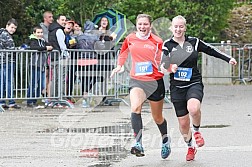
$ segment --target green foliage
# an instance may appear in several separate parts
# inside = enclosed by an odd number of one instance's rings
[[[86,0],[80,0],[76,1],[70,0],[66,0],[65,2],[68,9],[68,11],[66,11],[72,19],[78,21],[82,23],[84,23],[85,20],[92,20],[96,13],[98,13],[106,9],[107,8],[112,8],[116,7],[113,5],[116,4],[117,0],[103,1],[105,0],[92,0],[94,1]]]
[[[184,16],[187,20],[187,34],[198,37],[209,42],[219,42],[220,33],[227,25],[227,21],[230,11],[233,7],[235,0],[161,0],[112,0],[108,1],[100,0],[48,0],[41,1],[33,0],[1,0],[0,3],[1,7],[0,16],[0,23],[1,27],[5,27],[6,21],[12,17],[17,19],[19,23],[18,29],[15,38],[19,38],[17,43],[20,44],[25,41],[30,33],[33,26],[40,23],[42,20],[42,16],[43,12],[48,10],[53,12],[54,16],[55,16],[61,13],[65,14],[67,17],[80,22],[83,24],[85,20],[93,18],[95,14],[100,12],[108,8],[113,8],[127,15],[127,17],[131,22],[135,24],[136,16],[141,13],[146,13],[151,15],[154,20],[164,17],[170,19],[179,14]],[[169,27],[167,26],[167,32]]]
[[[189,35],[196,36],[209,42],[216,42],[213,40],[219,41],[220,32],[227,26],[227,20],[229,16],[229,12],[233,9],[234,0],[182,0],[160,0],[150,1],[129,0],[125,1],[121,1],[118,5],[120,10],[127,15],[129,20],[135,23],[136,16],[140,13],[146,13],[151,15],[154,20],[160,17],[166,17],[171,20],[174,16],[179,15],[183,15],[187,20],[187,32]]]

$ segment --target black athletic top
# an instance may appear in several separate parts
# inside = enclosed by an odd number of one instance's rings
[[[198,69],[197,62],[199,54],[197,53],[202,52],[203,52],[207,54],[223,60],[227,62],[229,62],[231,58],[232,57],[220,51],[214,47],[206,43],[195,37],[185,36],[185,41],[183,45],[184,46],[181,46],[171,38],[163,42],[162,53],[163,51],[161,63],[165,63],[165,67],[167,70],[171,63],[172,64],[176,64],[178,65],[178,69],[176,73],[170,73],[170,82],[171,86],[175,86],[180,88],[187,87],[193,84],[198,83],[202,83],[202,77]]]

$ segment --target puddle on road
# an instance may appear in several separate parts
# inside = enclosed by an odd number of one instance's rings
[[[121,124],[119,125],[107,126],[91,128],[47,128],[43,130],[35,131],[38,133],[52,133],[56,132],[61,133],[91,133],[106,134],[110,133],[114,134],[123,133],[127,133],[131,132],[131,124]]]
[[[112,162],[118,162],[122,159],[126,158],[128,153],[128,150],[127,150],[123,147],[119,145],[113,145],[115,146],[107,147],[92,148],[86,149],[82,149],[80,152],[80,157],[83,158],[94,158],[98,160],[100,162],[95,165],[91,165],[87,167],[109,166],[110,166]]]
[[[87,167],[107,167],[112,165],[112,162],[118,162],[123,159],[127,157],[129,150],[127,150],[121,145],[117,143],[125,142],[129,141],[132,136],[131,135],[132,128],[131,127],[131,123],[120,122],[116,125],[108,126],[97,127],[93,128],[51,128],[44,129],[40,131],[37,131],[37,133],[67,133],[71,134],[75,133],[84,134],[94,134],[94,133],[102,135],[101,137],[104,138],[105,135],[109,136],[114,141],[115,145],[110,146],[106,147],[93,147],[85,149],[81,149],[80,152],[79,157],[82,158],[88,158],[95,159],[95,165],[93,164]],[[114,134],[118,135],[119,138],[113,138]]]
[[[97,164],[93,165],[89,165],[88,167],[107,167],[111,166],[113,162],[118,162],[127,157],[129,151],[125,149],[122,145],[112,145],[114,146],[104,147],[97,147],[85,149],[80,150],[80,158],[93,158],[97,160]],[[125,139],[129,139],[129,134],[131,131],[131,124],[122,124],[113,126],[108,126],[93,128],[83,128],[79,131],[82,133],[91,133],[106,134],[110,135],[111,134],[117,134],[121,136]],[[115,138],[113,139],[115,143],[121,143],[122,138],[115,139]],[[72,130],[68,129],[67,131],[71,133]],[[74,130],[74,132],[78,132],[78,130]]]
[[[96,160],[95,165],[88,165],[88,167],[102,167],[111,166],[113,162],[118,162],[124,159],[128,156],[129,151],[120,145],[112,145],[114,146],[106,147],[99,147],[84,149],[80,150],[80,156],[78,157],[83,158],[94,159]]]

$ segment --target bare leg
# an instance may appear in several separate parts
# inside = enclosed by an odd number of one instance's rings
[[[164,120],[163,113],[162,115],[163,103],[163,99],[159,101],[151,101],[149,102],[150,104],[152,116],[156,124],[162,124]]]
[[[192,118],[192,121],[193,125],[198,126],[200,126],[201,120],[201,113],[200,109],[201,105],[199,100],[194,98],[192,98],[188,100],[187,104],[187,108]]]
[[[187,115],[180,117],[178,117],[179,127],[181,133],[184,138],[185,143],[186,142],[190,142],[189,141],[192,137],[192,135],[190,127],[190,118],[188,113]]]
[[[200,110],[201,104],[199,100],[194,98],[192,98],[188,100],[187,104],[187,108],[192,118],[193,127],[195,132],[194,135],[195,140],[197,145],[200,147],[202,147],[204,144],[204,140],[200,132],[199,133],[199,129],[201,122],[201,112]]]
[[[131,111],[135,113],[140,114],[141,112],[143,102],[146,100],[146,96],[144,91],[140,88],[134,87],[136,88],[132,88],[130,92],[130,99],[131,107]]]

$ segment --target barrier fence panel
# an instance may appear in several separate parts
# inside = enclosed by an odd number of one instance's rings
[[[244,83],[249,82],[251,82],[252,80],[252,56],[251,58],[252,50],[252,44],[245,44],[243,48],[243,56],[241,61],[242,63],[242,65],[240,69],[241,69],[241,76],[242,80]]]
[[[232,66],[226,62],[215,58],[215,57],[207,55],[204,53],[202,53],[202,69],[201,71],[204,83],[213,84],[231,84],[237,80],[241,80],[241,72],[240,68],[242,65],[241,61],[242,57],[241,47],[237,44],[233,43],[220,43],[216,44],[210,44],[212,45],[222,52],[226,53],[226,54],[231,56],[236,59],[238,63],[236,66]]]
[[[132,60],[131,62],[131,56],[129,55],[126,61],[122,67],[122,70],[115,75],[115,94],[116,99],[112,99],[108,102],[110,103],[117,102],[122,102],[127,105],[129,106],[129,105],[122,97],[122,96],[126,97],[125,96],[129,95],[129,87],[130,73]],[[117,53],[118,56],[119,55],[120,50],[118,50]],[[117,55],[117,59],[118,57]]]
[[[32,50],[0,50],[0,103],[5,103],[5,100],[14,100],[18,99],[31,101],[33,100],[50,99],[54,102],[67,102],[67,99],[76,98],[84,98],[93,96],[100,97],[110,97],[109,104],[116,102],[123,102],[128,105],[127,102],[119,97],[129,95],[128,91],[130,78],[131,58],[129,56],[121,71],[112,78],[110,78],[111,73],[117,64],[117,58],[119,54],[119,50],[116,51],[112,50],[81,50],[71,49],[64,51],[61,55],[58,51],[46,52],[40,52]],[[222,51],[233,57],[237,60],[238,65],[232,66],[222,61],[210,56],[202,55],[202,74],[204,82],[213,83],[231,83],[236,80],[245,83],[252,80],[251,54],[252,44],[247,44],[241,47],[237,44],[212,44]]]
[[[66,73],[67,75],[66,85],[63,89],[63,98],[82,97],[96,96],[103,97],[109,96],[111,97],[115,97],[114,84],[114,79],[110,77],[111,71],[115,68],[116,58],[116,52],[112,50],[98,50],[100,51],[70,49],[72,50],[67,50],[70,56],[67,64],[68,68]]]
[[[40,52],[32,50],[0,50],[0,93],[1,103],[5,103],[5,100],[27,100],[32,103],[36,101],[33,101],[38,99],[53,98],[59,98],[59,95],[54,94],[51,96],[46,97],[46,73],[53,70],[49,65],[47,69],[47,59],[52,55],[59,57],[59,52],[55,51],[49,52]],[[60,73],[55,73],[54,74],[59,76]],[[42,96],[44,93],[44,97]]]

